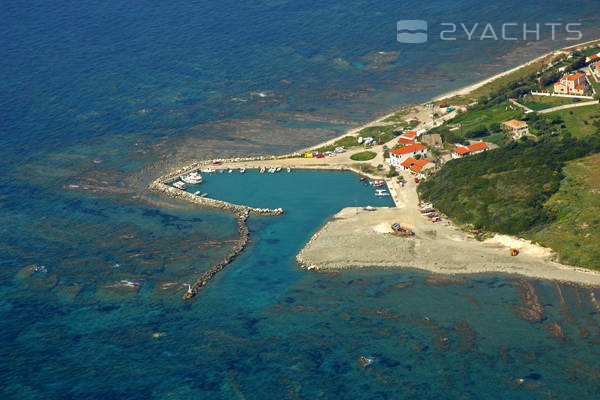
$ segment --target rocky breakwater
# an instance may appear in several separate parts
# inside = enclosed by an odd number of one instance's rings
[[[240,237],[226,257],[207,271],[192,285],[188,289],[182,299],[191,299],[219,272],[244,250],[249,242],[249,230],[246,221],[249,215],[249,210],[241,211],[237,216],[238,230]]]
[[[188,289],[182,299],[191,299],[219,272],[239,255],[247,246],[249,242],[249,230],[246,222],[249,215],[271,215],[275,216],[284,214],[283,208],[272,209],[266,208],[257,208],[234,204],[219,200],[198,196],[188,192],[170,186],[165,184],[160,179],[150,183],[149,189],[155,191],[160,192],[169,197],[187,201],[203,206],[215,208],[234,213],[237,215],[238,230],[240,237],[226,257],[206,272],[192,285]]]

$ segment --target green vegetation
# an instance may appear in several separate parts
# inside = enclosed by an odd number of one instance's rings
[[[504,133],[497,133],[495,134],[489,136],[483,137],[482,136],[481,140],[487,142],[495,144],[501,147],[505,145],[510,141]]]
[[[359,146],[357,139],[357,137],[353,136],[346,136],[329,145],[325,146],[314,150],[321,153],[329,151],[333,151],[336,147],[343,147],[347,149],[350,148]]]
[[[402,133],[398,131],[398,125],[389,125],[387,126],[377,126],[365,128],[359,132],[358,136],[367,137],[373,137],[376,142],[387,142],[391,140]]]
[[[546,96],[537,96],[529,95],[520,100],[519,99],[519,103],[535,111],[539,111],[541,110],[559,106],[571,104],[573,103],[573,99],[569,98]]]
[[[372,159],[376,157],[377,153],[370,151],[363,151],[365,152],[361,152],[351,155],[350,159],[356,161],[367,161]]]
[[[390,166],[389,168],[389,172],[387,173],[386,177],[391,178],[397,175],[398,174],[395,167],[394,166]]]
[[[557,111],[543,115],[546,117],[553,118],[562,121],[567,131],[572,135],[578,137],[582,137],[597,133],[600,133],[600,106],[596,105],[579,107]]]
[[[464,136],[469,132],[481,129],[499,129],[501,123],[511,119],[522,119],[524,114],[522,109],[508,102],[504,102],[493,106],[474,106],[471,110],[456,117],[450,121],[450,124],[461,124],[461,130]]]
[[[561,183],[560,188],[544,205],[545,209],[555,214],[555,220],[538,232],[534,233],[531,238],[543,245],[550,247],[558,253],[562,262],[596,269],[600,269],[600,196],[600,153],[584,158],[575,160],[568,163],[563,172],[566,177]]]
[[[471,223],[475,228],[510,234],[523,234],[553,221],[555,215],[544,207],[545,202],[558,191],[562,177],[562,168],[565,162],[600,151],[600,137],[590,137],[585,140],[544,138],[537,142],[531,141],[510,144],[504,148],[461,159],[448,162],[441,171],[419,186],[420,195],[424,200],[432,202],[438,209],[462,223]]]
[[[403,122],[410,111],[410,108],[407,108],[395,113],[389,117],[385,119],[384,118],[384,122]]]

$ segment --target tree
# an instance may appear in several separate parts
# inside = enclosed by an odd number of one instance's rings
[[[387,177],[389,178],[393,177],[397,175],[396,168],[392,165],[391,165],[388,172]]]

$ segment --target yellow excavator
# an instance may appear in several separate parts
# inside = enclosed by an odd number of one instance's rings
[[[511,248],[510,251],[510,255],[512,256],[516,256],[520,253],[519,252],[516,248]]]

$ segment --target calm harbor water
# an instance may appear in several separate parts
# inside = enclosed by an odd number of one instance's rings
[[[567,43],[542,41],[538,43],[457,41],[450,46],[436,39],[417,47],[396,43],[396,20],[424,18],[430,22],[432,39],[440,22],[582,22],[586,40],[598,35],[599,2],[586,0],[576,3],[507,0],[484,5],[474,0],[417,2],[384,0],[367,4],[357,1],[306,2],[267,0],[241,4],[230,0],[150,2],[35,0],[6,2],[0,5],[0,138],[0,320],[0,395],[7,399],[114,398],[231,399],[300,398],[523,398],[595,398],[600,390],[600,318],[589,289],[544,282],[532,282],[545,310],[541,322],[525,322],[514,309],[522,303],[516,282],[505,276],[473,276],[449,283],[412,270],[350,270],[328,275],[298,270],[293,257],[315,231],[343,206],[386,205],[391,199],[379,199],[351,173],[302,171],[263,176],[253,172],[209,176],[199,190],[230,202],[286,209],[284,217],[250,217],[251,246],[190,302],[180,300],[185,286],[227,253],[238,234],[233,216],[202,209],[147,193],[145,185],[171,165],[193,158],[278,153],[297,149],[327,139],[398,105],[418,102],[485,77]],[[361,355],[375,360],[365,369],[358,362]],[[560,323],[564,338],[551,328]]]

